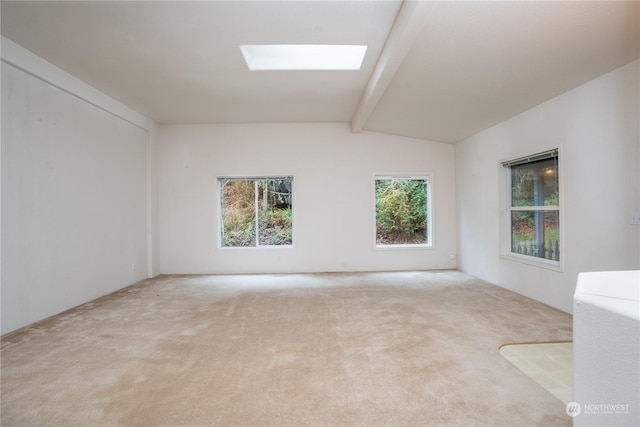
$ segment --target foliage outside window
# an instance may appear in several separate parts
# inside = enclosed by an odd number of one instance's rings
[[[229,247],[287,246],[293,244],[292,231],[292,193],[293,177],[270,177],[266,178],[218,178],[221,218],[220,225],[220,247]]]
[[[559,265],[560,257],[560,226],[558,150],[552,151],[505,163],[509,171],[510,202],[509,206],[511,253],[550,261]]]
[[[393,176],[391,177],[375,177],[375,186],[376,228],[376,245],[380,246],[389,245],[430,245],[430,222],[429,203],[430,193],[428,177],[403,177]]]

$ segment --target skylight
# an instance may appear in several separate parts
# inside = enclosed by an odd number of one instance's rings
[[[360,70],[367,47],[366,45],[241,45],[240,49],[250,70],[254,71],[263,70]]]

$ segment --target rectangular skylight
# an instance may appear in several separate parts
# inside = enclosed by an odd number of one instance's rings
[[[241,45],[240,49],[250,70],[254,71],[261,70],[360,70],[367,47],[366,45]]]

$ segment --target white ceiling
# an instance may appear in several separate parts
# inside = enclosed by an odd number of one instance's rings
[[[365,129],[444,142],[456,142],[640,57],[640,2],[552,2],[354,1],[91,1],[65,2],[1,1],[1,29],[4,36],[161,124],[279,122],[350,122],[354,131]],[[240,50],[240,44],[367,44],[368,48],[361,71],[248,71]]]

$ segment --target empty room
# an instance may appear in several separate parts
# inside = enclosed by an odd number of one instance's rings
[[[1,6],[1,426],[291,426],[418,425],[567,426],[640,425],[640,1],[615,1],[6,1]]]

